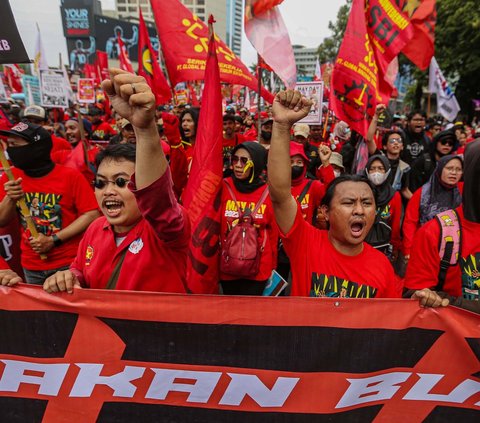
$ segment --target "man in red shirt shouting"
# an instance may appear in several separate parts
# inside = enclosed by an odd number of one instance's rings
[[[329,185],[321,204],[321,210],[329,226],[328,231],[317,229],[303,219],[301,209],[291,194],[290,147],[290,131],[293,124],[307,115],[312,103],[296,91],[289,90],[278,93],[273,104],[274,121],[270,151],[268,160],[269,178],[269,187],[277,223],[280,229],[285,250],[291,261],[292,279],[291,295],[301,296],[362,298],[401,297],[401,287],[396,281],[392,267],[387,258],[363,241],[374,223],[376,206],[373,188],[366,178],[358,176],[342,176],[336,179]]]

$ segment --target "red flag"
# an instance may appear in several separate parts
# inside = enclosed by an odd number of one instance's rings
[[[108,70],[109,66],[108,61],[108,56],[106,52],[101,51],[97,50],[96,53],[96,58],[95,63],[97,76],[100,81],[102,81],[109,78],[109,74]]]
[[[4,64],[4,73],[6,82],[10,88],[12,92],[16,93],[20,93],[23,91],[22,82],[22,78],[23,70],[16,64]]]
[[[275,6],[282,1],[274,0],[255,0],[251,6],[247,5],[244,18],[245,32],[248,38],[256,50],[263,59],[282,80],[288,88],[293,88],[296,84],[297,71],[295,59],[289,35],[279,9]]]
[[[415,65],[424,70],[429,67],[431,60],[434,55],[434,32],[436,21],[436,13],[435,0],[424,0],[420,3],[419,0],[403,0],[402,11],[410,20],[413,26],[414,33],[412,38],[408,44],[404,47],[402,51]]]
[[[95,65],[86,63],[83,68],[83,73],[85,78],[89,78],[94,79],[96,87],[97,86],[98,86],[100,82],[100,81],[98,77],[97,68]]]
[[[149,36],[140,7],[139,18],[140,23],[139,27],[138,56],[139,67],[138,74],[144,77],[155,95],[157,104],[164,104],[169,102],[172,96],[170,87],[158,64],[157,57],[153,48]]]
[[[356,131],[365,137],[368,127],[368,118],[373,116],[376,104],[380,102],[387,103],[393,88],[392,83],[385,78],[389,64],[398,54],[412,36],[413,32],[412,26],[393,2],[382,0],[369,0],[366,8],[366,0],[354,0],[345,34],[334,68],[331,81],[330,103],[335,115],[346,122]]]
[[[118,33],[117,36],[117,40],[119,48],[119,55],[120,67],[121,69],[131,73],[135,73],[131,62],[128,56],[128,53],[122,39]]]
[[[209,41],[208,28],[198,17],[194,15],[178,0],[151,0],[152,9],[154,14],[158,33],[162,46],[163,53],[170,81],[173,86],[180,82],[192,80],[204,80],[205,68]],[[243,63],[231,50],[225,43],[216,36],[217,52],[220,70],[220,78],[222,82],[237,84],[248,87],[254,91],[258,91],[258,83],[256,78],[251,74]],[[268,102],[273,103],[274,96],[263,88],[261,94]]]
[[[189,103],[190,101],[191,106],[195,107],[199,107],[200,106],[200,102],[198,100],[195,88],[195,85],[188,84],[188,88],[190,100]]]
[[[189,179],[183,195],[183,203],[187,210],[191,221],[192,232],[187,279],[191,290],[195,293],[218,293],[218,249],[220,230],[220,202],[223,166],[222,155],[223,130],[222,107],[222,99],[219,66],[216,50],[217,50],[213,29],[208,45],[208,54],[205,72],[205,87],[203,93],[195,147]],[[214,20],[210,17],[209,24]]]

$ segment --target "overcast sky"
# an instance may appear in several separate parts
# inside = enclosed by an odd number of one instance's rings
[[[47,59],[50,66],[58,66],[60,52],[65,64],[68,60],[65,40],[62,27],[60,12],[60,0],[10,0],[15,19],[27,51],[32,59],[36,35],[36,22],[39,25],[44,46],[47,52]],[[339,7],[347,2],[345,0],[284,0],[280,7],[284,20],[289,31],[292,43],[304,45],[308,47],[317,47],[325,37],[330,35],[328,28],[328,20],[335,20]],[[256,60],[256,54],[245,36],[242,41],[242,59],[248,65]],[[102,0],[103,9],[114,9],[114,0]]]

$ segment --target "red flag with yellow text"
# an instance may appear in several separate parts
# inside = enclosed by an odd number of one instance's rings
[[[436,21],[436,4],[435,0],[402,0],[401,9],[404,14],[409,18],[413,26],[414,33],[412,38],[408,44],[406,44],[402,51],[416,66],[423,70],[429,67],[431,60],[434,55],[434,32]]]
[[[125,71],[132,73],[135,73],[131,62],[129,58],[128,53],[122,39],[118,33],[117,36],[117,40],[119,47],[119,54],[120,68]]]
[[[193,14],[178,0],[151,0],[152,9],[154,14],[158,33],[170,81],[173,86],[180,82],[204,79],[209,39],[207,26],[197,16]],[[220,73],[220,78],[222,82],[246,86],[255,91],[258,91],[258,81],[248,70],[244,64],[220,38],[216,36],[217,53]],[[262,88],[261,96],[269,102],[273,103],[274,95]]]
[[[192,230],[187,271],[188,286],[193,293],[213,294],[218,292],[218,249],[220,230],[220,202],[223,173],[222,147],[223,136],[222,97],[221,91],[219,65],[217,55],[215,36],[212,30],[208,46],[208,54],[205,72],[205,85],[202,97],[202,105],[199,118],[195,147],[189,179],[182,198],[190,218]]]
[[[159,66],[155,52],[152,47],[149,35],[140,8],[139,21],[138,61],[139,65],[138,74],[144,77],[155,95],[157,104],[164,104],[169,102],[172,96],[171,90],[165,77]]]
[[[376,105],[381,102],[388,103],[393,87],[386,75],[389,65],[413,35],[413,28],[409,21],[401,12],[393,0],[354,0],[346,30],[335,64],[331,79],[330,106],[338,117],[346,122],[356,131],[365,137],[369,124],[368,119],[373,116]]]

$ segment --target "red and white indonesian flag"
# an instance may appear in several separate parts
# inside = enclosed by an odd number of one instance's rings
[[[288,32],[280,12],[276,6],[284,0],[254,0],[247,3],[245,9],[245,32],[249,40],[260,55],[264,60],[282,80],[288,88],[293,88],[296,84],[297,73],[295,60],[293,50]]]

